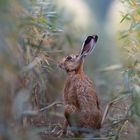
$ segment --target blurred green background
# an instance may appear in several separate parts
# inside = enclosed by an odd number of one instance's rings
[[[38,139],[45,139],[45,136],[49,133],[53,131],[53,125],[62,125],[63,117],[63,106],[53,107],[47,111],[36,114],[34,111],[49,105],[54,102],[63,100],[63,87],[66,76],[65,72],[59,69],[57,65],[59,60],[71,53],[75,54],[79,52],[82,46],[84,39],[89,35],[97,34],[99,38],[96,48],[92,54],[86,58],[84,69],[86,73],[94,83],[98,94],[103,105],[117,97],[131,95],[131,102],[125,102],[129,105],[125,119],[125,122],[129,120],[132,124],[125,128],[125,133],[131,132],[130,136],[121,135],[122,125],[120,124],[117,128],[111,131],[116,132],[111,135],[111,139],[139,139],[139,114],[140,77],[139,72],[140,68],[139,63],[140,39],[140,2],[137,0],[100,0],[96,1],[90,0],[10,0],[1,0],[0,3],[0,139]],[[110,122],[114,122],[113,118]],[[127,129],[129,126],[130,130]],[[44,130],[47,134],[45,135]]]

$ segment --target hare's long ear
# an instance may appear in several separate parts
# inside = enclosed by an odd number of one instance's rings
[[[79,56],[81,58],[86,56],[90,54],[92,54],[90,53],[94,50],[96,42],[97,42],[98,38],[98,36],[96,35],[92,35],[94,36],[88,36],[84,42],[80,53]]]

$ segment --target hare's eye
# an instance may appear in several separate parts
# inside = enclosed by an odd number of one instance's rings
[[[76,55],[76,59],[78,56],[80,55]]]
[[[67,56],[66,59],[67,60],[72,60],[72,57],[71,56]]]

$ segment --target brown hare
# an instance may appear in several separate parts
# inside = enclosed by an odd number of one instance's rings
[[[64,129],[66,130],[68,126],[71,127],[75,128],[80,132],[81,130],[94,129],[100,129],[101,125],[102,116],[98,98],[92,82],[84,73],[83,70],[83,65],[85,57],[91,53],[95,47],[95,45],[98,39],[98,38],[97,34],[92,36],[88,36],[84,43],[80,52],[78,55],[70,55],[63,59],[59,64],[60,67],[66,71],[67,75],[67,79],[65,83],[64,92],[64,114],[65,118],[64,123]],[[64,133],[66,132],[65,130]]]

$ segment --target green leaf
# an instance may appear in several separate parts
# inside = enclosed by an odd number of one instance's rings
[[[119,39],[120,40],[125,38],[129,35],[127,34],[122,35]]]
[[[129,14],[127,14],[121,19],[120,23],[121,23],[126,19],[128,19]]]

